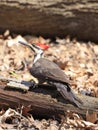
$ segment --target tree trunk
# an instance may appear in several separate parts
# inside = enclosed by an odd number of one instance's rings
[[[0,31],[3,32],[7,29],[8,29],[12,32],[26,34],[40,35],[45,37],[47,36],[48,37],[52,36],[52,37],[57,36],[66,37],[64,36],[69,35],[72,37],[77,37],[78,39],[87,40],[98,41],[98,1],[96,0],[53,0],[55,1],[46,0],[48,1],[42,0],[0,0]]]

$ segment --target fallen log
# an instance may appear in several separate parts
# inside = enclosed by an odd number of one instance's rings
[[[64,0],[66,1],[61,0],[49,1],[51,0],[44,1],[46,0],[21,0],[23,1],[17,0],[0,0],[0,32],[4,32],[7,28],[8,29],[12,32],[17,33],[27,34],[26,33],[35,35],[48,36],[48,37],[53,36],[51,37],[58,36],[64,37],[67,35],[71,35],[71,37],[76,37],[83,40],[87,40],[98,41],[98,1],[96,0],[92,1],[94,0],[70,0],[72,1]]]
[[[69,111],[77,113],[83,116],[83,117],[87,117],[86,116],[87,111],[94,112],[98,111],[98,99],[93,97],[86,96],[80,95],[78,95],[81,100],[83,101],[83,105],[79,108],[69,103],[69,102],[62,98],[62,96],[54,89],[56,88],[49,88],[51,87],[46,85],[44,86],[39,86],[39,87],[32,90],[33,91],[28,91],[27,93],[23,93],[18,91],[16,91],[13,89],[5,89],[5,85],[1,84],[3,85],[0,85],[0,108],[8,107],[13,108],[15,108],[23,105],[24,106],[29,106],[30,104],[31,108],[30,113],[31,113],[35,116],[44,117],[44,118],[48,117],[54,117],[54,116],[58,118],[60,114],[65,114],[69,109]]]

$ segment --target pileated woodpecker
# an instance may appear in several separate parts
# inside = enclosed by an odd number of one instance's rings
[[[35,53],[35,54],[32,67],[30,69],[30,73],[39,80],[39,83],[47,82],[48,84],[53,85],[54,85],[61,94],[63,97],[64,98],[75,104],[75,105],[79,107],[82,103],[82,102],[76,95],[73,91],[70,86],[70,82],[67,77],[66,75],[61,69],[58,65],[51,61],[45,58],[42,58],[43,52],[43,50],[39,47],[34,44],[25,43],[21,41],[18,42],[20,43],[27,46],[32,49]]]

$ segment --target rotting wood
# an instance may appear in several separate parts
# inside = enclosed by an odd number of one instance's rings
[[[4,85],[0,85],[0,108],[7,107],[16,108],[14,107],[21,106],[27,106],[31,105],[31,113],[36,116],[39,116],[37,115],[44,117],[51,117],[56,116],[54,117],[59,117],[60,114],[63,114],[67,112],[68,110],[79,114],[83,116],[84,117],[86,116],[86,112],[89,111],[93,112],[98,111],[98,99],[93,97],[86,96],[80,95],[78,95],[81,100],[82,100],[84,105],[79,108],[76,107],[71,104],[68,104],[68,101],[65,101],[59,94],[55,89],[52,89],[48,87],[50,86],[40,87],[36,88],[31,91],[29,91],[26,93],[22,93],[18,91],[12,90],[14,89],[9,89],[5,90],[5,86]],[[58,95],[60,96],[57,96]]]
[[[1,82],[5,82],[7,87],[18,89],[20,89],[24,91],[25,92],[29,90],[31,86],[32,88],[34,86],[34,82],[26,81],[22,80],[18,80],[14,78],[8,78],[1,76],[0,75],[0,80]]]

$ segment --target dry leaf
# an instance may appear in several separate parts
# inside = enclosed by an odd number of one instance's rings
[[[96,112],[91,112],[87,111],[86,116],[86,120],[90,122],[95,123],[98,121],[98,111]]]

